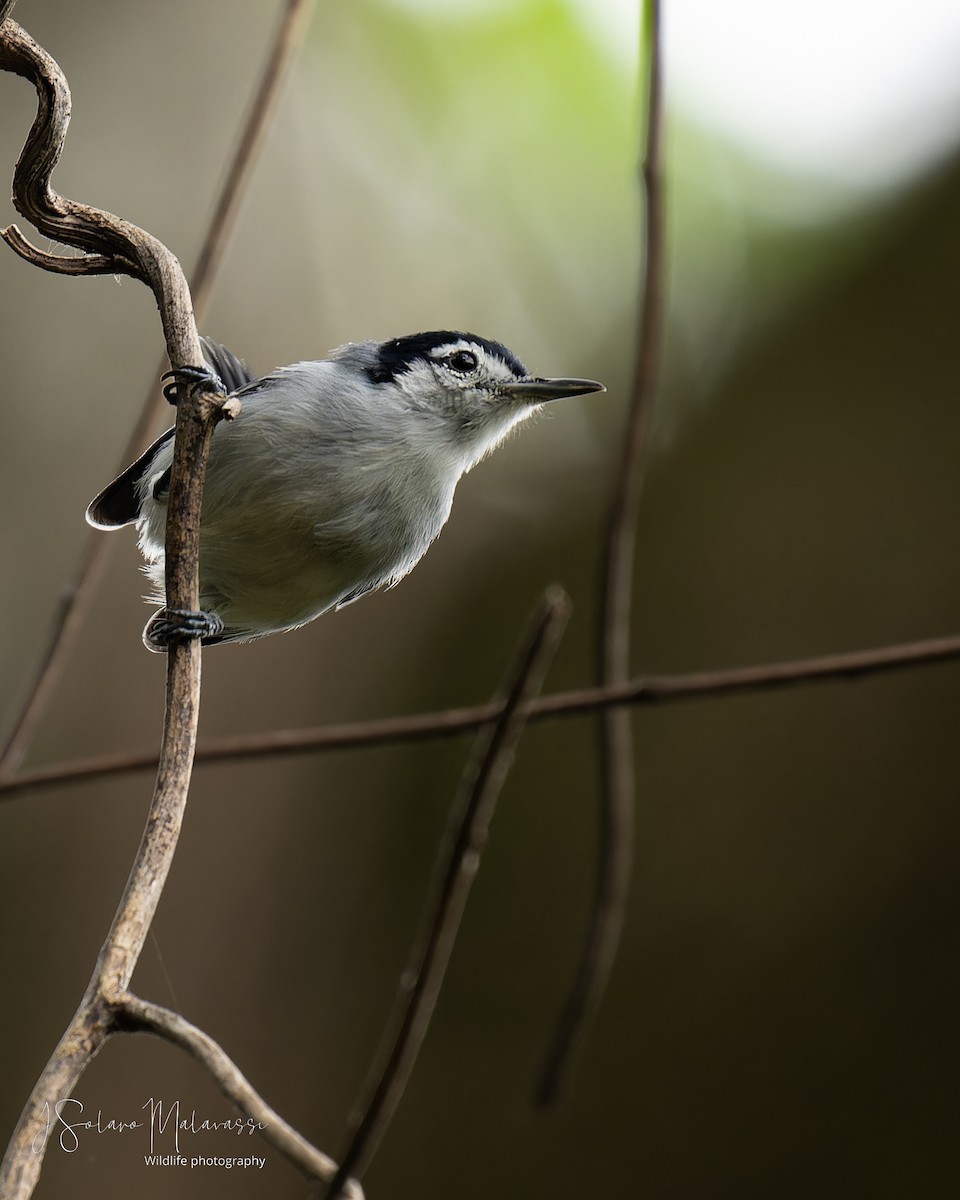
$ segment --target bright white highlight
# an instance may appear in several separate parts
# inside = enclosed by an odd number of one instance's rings
[[[948,151],[960,138],[960,2],[956,0],[912,0],[909,5],[888,0],[663,0],[668,96],[672,105],[780,170],[823,177],[825,182],[857,188],[883,187],[914,173]],[[611,53],[627,66],[635,62],[639,0],[569,0]]]

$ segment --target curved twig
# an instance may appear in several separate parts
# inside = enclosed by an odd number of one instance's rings
[[[175,282],[180,266],[166,248],[144,231],[102,210],[64,198],[52,187],[51,176],[59,161],[71,115],[71,101],[68,85],[57,63],[18,25],[10,19],[4,22],[0,44],[0,68],[32,81],[37,91],[38,111],[16,167],[13,182],[13,202],[18,211],[44,236],[112,261],[116,274],[129,274],[151,286],[160,306],[168,296],[165,332],[174,351],[189,343],[183,304]],[[63,270],[63,257],[32,250],[44,258],[49,269]],[[12,237],[7,229],[0,235],[17,249],[25,242],[18,229]],[[177,360],[173,366],[187,365],[187,360]],[[75,273],[76,267],[71,264],[66,273]],[[202,361],[194,355],[189,361]],[[185,302],[189,314],[189,295]]]
[[[15,224],[0,230],[0,237],[24,260],[42,269],[61,274],[80,275],[113,274],[117,273],[118,256],[110,256],[91,254],[84,254],[72,256],[58,255],[40,250],[27,240]],[[122,260],[127,274],[135,274],[134,265],[127,260]]]
[[[337,1200],[350,1176],[361,1176],[394,1114],[410,1076],[427,1031],[444,978],[501,789],[528,718],[530,700],[538,692],[570,613],[569,599],[559,587],[549,590],[523,639],[500,699],[497,721],[479,734],[462,780],[443,848],[439,854],[435,895],[428,903],[422,928],[403,976],[393,1025],[396,1031],[366,1108],[325,1199]]]
[[[176,1012],[128,993],[114,1006],[116,1031],[151,1033],[184,1049],[206,1069],[219,1085],[223,1093],[242,1113],[261,1125],[260,1136],[282,1154],[307,1177],[324,1182],[331,1180],[336,1174],[337,1164],[311,1144],[262,1099],[233,1061],[215,1040]],[[342,1192],[352,1200],[363,1200],[363,1192],[356,1180],[346,1179]]]

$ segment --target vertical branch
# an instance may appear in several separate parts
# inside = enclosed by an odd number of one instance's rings
[[[661,167],[662,99],[661,0],[645,0],[641,35],[643,49],[641,79],[646,85],[646,124],[642,176],[645,216],[636,355],[631,403],[618,475],[608,523],[603,571],[599,659],[601,683],[605,686],[623,685],[630,677],[630,633],[636,531],[653,410],[662,336],[664,297],[664,224]],[[582,956],[538,1085],[538,1100],[546,1105],[556,1101],[563,1089],[574,1060],[602,999],[618,948],[631,877],[634,823],[634,780],[631,714],[627,708],[613,708],[603,711],[600,722],[601,802],[599,858],[594,903]]]
[[[307,31],[315,0],[287,0],[262,75],[222,186],[190,283],[197,320],[202,321],[210,300],[212,289],[270,120],[274,112],[290,65]],[[52,623],[51,632],[18,715],[0,755],[0,779],[10,778],[22,762],[38,723],[55,692],[67,654],[78,636],[113,542],[91,531],[86,538],[73,579],[64,591]],[[158,387],[152,385],[120,461],[121,468],[138,456],[147,445],[162,402]],[[161,364],[154,374],[155,378],[166,368]]]
[[[400,1101],[430,1023],[497,802],[516,747],[529,717],[529,702],[538,692],[569,615],[569,600],[559,588],[551,588],[519,650],[501,698],[502,708],[494,724],[480,730],[453,809],[445,846],[439,853],[436,893],[427,906],[422,929],[403,977],[394,1025],[398,1028],[366,1109],[326,1195],[327,1200],[337,1200],[349,1178],[362,1175]]]
[[[71,1093],[80,1075],[114,1029],[114,1010],[131,977],[158,904],[177,843],[190,781],[199,710],[200,646],[194,641],[172,645],[168,660],[165,717],[158,774],[145,831],[121,902],[81,1004],[28,1100],[0,1170],[0,1194],[7,1200],[27,1200],[36,1185],[52,1126],[46,1118],[53,1102]],[[49,179],[61,155],[70,116],[70,94],[65,78],[54,60],[9,18],[0,27],[0,66],[34,82],[39,110],[14,173],[14,204],[42,234],[81,249],[82,257],[69,259],[33,248],[14,227],[1,235],[20,255],[46,269],[77,274],[110,271],[132,275],[152,287],[160,313],[169,360],[174,368],[203,362],[188,286],[176,258],[154,237],[109,213],[66,199],[54,190]],[[199,604],[199,522],[204,469],[214,424],[225,412],[221,397],[198,388],[187,390],[178,404],[174,456],[167,525],[167,606],[195,610]]]

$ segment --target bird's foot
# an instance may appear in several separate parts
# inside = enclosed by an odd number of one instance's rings
[[[163,394],[169,403],[176,405],[185,393],[199,391],[210,391],[221,395],[226,390],[222,381],[216,373],[207,367],[196,367],[187,365],[167,372],[161,376],[161,380],[170,379],[174,381],[163,386]]]
[[[161,608],[150,618],[143,632],[143,640],[146,647],[154,653],[165,653],[171,643],[198,638],[202,644],[210,644],[217,641],[224,628],[224,624],[220,617],[211,612]]]

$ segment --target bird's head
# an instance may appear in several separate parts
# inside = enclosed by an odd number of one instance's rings
[[[411,410],[426,417],[432,428],[439,430],[475,461],[499,442],[511,427],[550,400],[606,390],[601,383],[586,379],[544,378],[530,375],[518,357],[500,343],[466,332],[436,331],[399,337],[378,344],[366,373],[375,385],[395,387]]]

